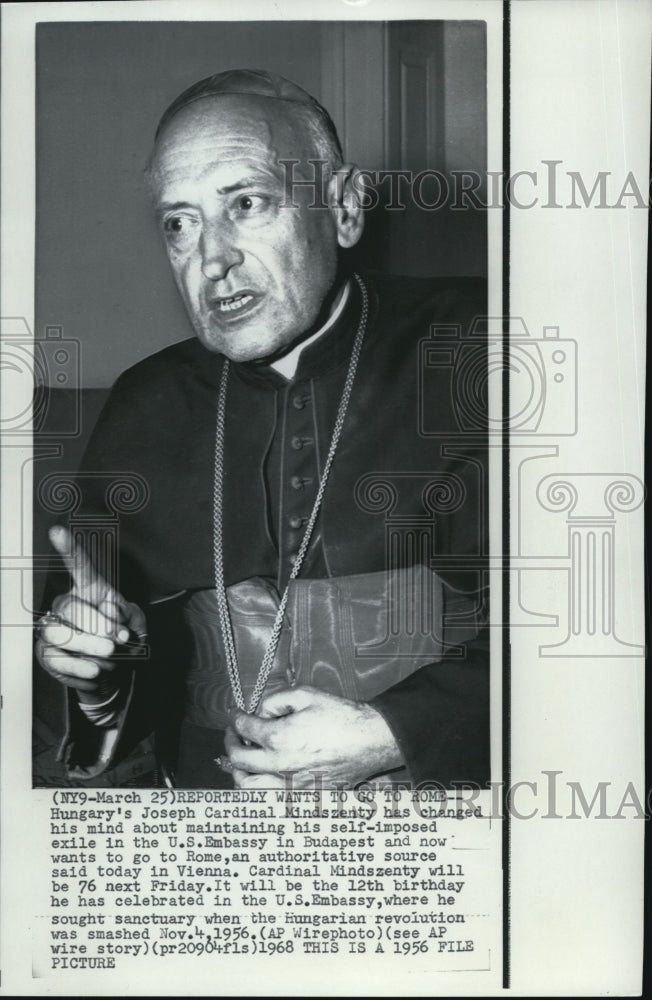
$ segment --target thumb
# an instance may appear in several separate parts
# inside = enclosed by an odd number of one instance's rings
[[[119,602],[119,596],[100,573],[96,570],[81,544],[74,542],[70,530],[58,525],[49,530],[49,538],[52,545],[62,559],[72,578],[74,592],[83,600],[93,605],[98,606],[104,602]]]

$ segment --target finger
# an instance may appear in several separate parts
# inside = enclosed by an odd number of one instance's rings
[[[246,771],[230,767],[228,772],[231,773],[235,787],[240,788],[244,787],[244,782],[249,778],[249,774]]]
[[[273,771],[275,766],[275,760],[273,756],[269,751],[247,747],[241,745],[235,747],[229,752],[228,759],[231,765],[232,769],[239,769],[244,770],[250,773],[263,773]]]
[[[311,702],[314,689],[308,687],[285,688],[266,696],[262,699],[258,709],[258,715],[264,719],[278,718],[306,708]]]
[[[228,727],[225,731],[224,738],[224,744],[225,750],[227,757],[230,753],[232,748],[242,746],[242,742],[236,732],[232,727]]]
[[[224,742],[225,750],[226,754],[225,761],[228,762],[228,766],[231,767],[228,756],[233,749],[251,748],[251,741],[243,741],[232,727],[228,727],[225,731]]]
[[[95,661],[66,655],[47,646],[37,643],[37,654],[39,661],[46,671],[59,682],[67,686],[90,692],[96,691],[101,682],[102,664]]]
[[[68,653],[74,653],[88,656],[92,658],[107,659],[115,654],[115,644],[112,639],[79,631],[69,625],[51,621],[40,627],[40,638],[46,646],[56,647]]]
[[[282,787],[288,789],[310,789],[314,790],[317,787],[316,782],[316,774],[318,774],[320,782],[324,787],[331,787],[330,783],[324,780],[324,773],[320,772],[295,770],[282,772],[281,776],[283,781]]]
[[[123,620],[121,607],[115,592],[111,591],[103,600],[99,602],[97,606],[102,615],[117,628]]]
[[[82,599],[72,592],[55,599],[52,606],[52,613],[61,619],[60,623],[93,635],[101,635],[125,643],[129,637],[129,631],[116,619],[109,616],[101,608]]]
[[[280,789],[285,787],[284,782],[280,775],[273,773],[250,773],[242,769],[232,768],[232,774],[234,785],[238,788],[251,788]]]
[[[255,715],[251,715],[239,710],[234,717],[233,725],[236,732],[240,739],[257,744],[261,747],[265,747],[269,746],[270,732],[270,727],[273,727],[273,720],[261,718]]]
[[[55,674],[59,677],[68,676],[83,679],[95,679],[101,676],[104,671],[111,673],[114,669],[113,661],[71,655],[62,651],[58,648],[47,645],[39,641],[36,646],[36,651],[39,661],[50,673]]]
[[[114,595],[113,589],[95,568],[80,544],[74,543],[70,532],[62,526],[54,526],[49,531],[49,539],[54,548],[61,557],[72,578],[74,588],[79,596],[93,604],[97,605]]]
[[[234,782],[238,788],[252,788],[275,789],[281,789],[285,787],[283,780],[278,774],[271,773],[255,774],[247,774],[246,772],[234,771]]]

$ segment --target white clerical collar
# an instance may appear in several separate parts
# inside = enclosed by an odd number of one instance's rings
[[[325,324],[309,337],[298,344],[289,352],[278,360],[271,363],[272,367],[289,381],[294,377],[299,361],[300,356],[304,349],[326,333],[335,323],[341,314],[349,297],[351,283],[349,279],[342,289],[335,304],[334,308]]]

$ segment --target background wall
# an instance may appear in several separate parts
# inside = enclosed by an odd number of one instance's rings
[[[64,337],[80,340],[81,385],[94,387],[109,386],[122,370],[151,353],[192,333],[174,286],[147,202],[142,176],[156,124],[164,108],[188,85],[219,70],[247,66],[281,73],[303,86],[330,108],[350,158],[369,168],[486,170],[486,108],[485,35],[483,22],[303,22],[139,23],[42,24],[37,31],[37,116],[36,337],[44,337],[46,326],[61,326]],[[370,214],[360,262],[380,269],[411,274],[486,274],[486,232],[484,212],[422,211],[408,206],[404,212],[386,212],[382,207]]]

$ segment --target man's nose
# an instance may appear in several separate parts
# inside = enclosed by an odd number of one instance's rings
[[[204,228],[201,239],[202,271],[205,277],[210,280],[215,281],[225,278],[231,268],[243,262],[244,256],[237,246],[235,238],[228,225],[214,225]]]

